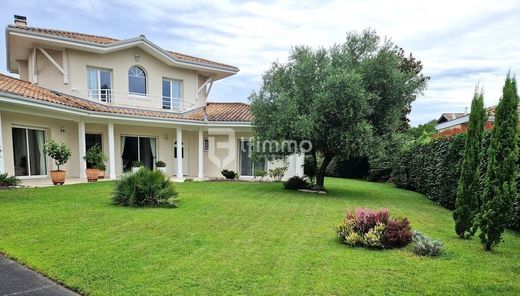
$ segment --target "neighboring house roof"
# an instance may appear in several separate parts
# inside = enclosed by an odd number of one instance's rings
[[[443,113],[437,121],[437,123],[440,123],[449,121],[462,117],[466,115],[466,113]]]
[[[34,34],[43,35],[50,37],[66,38],[75,41],[87,42],[94,43],[100,46],[104,46],[111,45],[125,41],[109,37],[66,31],[52,29],[33,27],[22,25],[9,24],[8,29],[10,28],[22,31],[26,31]],[[171,51],[163,50],[168,54],[175,59],[184,62],[193,63],[226,69],[235,72],[239,71],[238,67],[230,65],[188,55]],[[143,35],[139,37],[145,39]]]
[[[251,122],[252,117],[249,105],[244,103],[225,103],[209,102],[207,106],[183,113],[177,113],[154,110],[150,110],[113,106],[107,105],[53,91],[33,84],[27,81],[0,74],[0,96],[2,93],[22,96],[33,100],[76,109],[81,110],[106,113],[111,114],[119,114],[140,117],[160,118],[163,119],[200,121],[221,122]]]

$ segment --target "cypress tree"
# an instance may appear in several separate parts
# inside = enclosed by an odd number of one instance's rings
[[[482,141],[484,129],[484,124],[487,118],[484,106],[484,99],[482,91],[475,90],[474,96],[472,101],[467,133],[464,149],[464,156],[461,168],[461,173],[458,184],[456,196],[455,210],[453,216],[455,223],[455,231],[460,238],[468,238],[475,233],[471,231],[473,225],[475,216],[478,213],[479,205],[480,165],[482,157]]]
[[[480,238],[485,250],[489,251],[492,247],[500,242],[502,234],[510,218],[512,205],[517,192],[516,185],[518,149],[517,144],[517,133],[518,115],[517,111],[519,99],[516,88],[516,79],[512,78],[508,73],[503,90],[503,95],[496,109],[495,116],[495,123],[492,131],[491,140],[488,151],[488,166],[484,182],[484,188],[482,196],[482,205],[479,213],[476,222],[481,231]]]

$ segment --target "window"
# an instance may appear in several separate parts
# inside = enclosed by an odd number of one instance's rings
[[[44,152],[45,132],[42,130],[23,128],[12,128],[13,150],[15,166],[15,176],[29,176],[46,175],[46,160]]]
[[[88,94],[90,98],[95,98],[100,100],[103,102],[111,102],[112,96],[112,70],[89,67],[87,69],[87,76]]]
[[[252,149],[250,141],[245,140],[240,142],[239,152],[240,154],[240,174],[243,176],[253,176],[254,171],[258,169],[259,170],[266,170],[266,163],[265,159],[253,160],[251,156],[251,151]]]
[[[209,149],[209,141],[206,137],[206,139],[204,139],[203,144],[203,151],[208,151]]]
[[[175,141],[174,146],[174,157],[176,160],[177,156],[177,141]],[[184,143],[182,143],[181,151],[182,155],[182,158],[184,158]]]
[[[162,98],[162,103],[163,109],[174,110],[181,110],[182,106],[181,90],[181,86],[182,82],[178,80],[163,79],[162,87],[163,91]]]
[[[141,95],[145,95],[147,94],[146,89],[146,74],[142,68],[138,66],[133,66],[129,69],[128,73],[129,83],[129,93],[134,94]]]

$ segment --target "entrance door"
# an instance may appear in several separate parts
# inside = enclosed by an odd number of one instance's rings
[[[45,134],[44,130],[31,129],[27,128],[12,128],[13,150],[14,155],[15,171],[15,176],[45,176],[47,171],[46,164],[46,160],[44,152]]]
[[[187,171],[188,166],[187,159],[185,151],[187,148],[187,146],[185,142],[183,141],[182,145],[182,149],[183,167],[183,175],[188,175],[188,169]],[[178,158],[177,151],[177,140],[176,142],[175,140],[173,149],[175,150],[173,151],[174,157],[174,162],[173,167],[174,169],[173,174],[176,174],[177,172],[177,156]]]
[[[123,171],[131,170],[132,164],[136,161],[140,161],[145,167],[149,169],[153,169],[156,160],[157,150],[156,146],[157,142],[156,138],[149,137],[121,136],[122,148],[122,159]]]

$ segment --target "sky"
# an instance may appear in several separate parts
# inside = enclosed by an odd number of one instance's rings
[[[381,36],[388,38],[423,62],[425,75],[431,76],[427,90],[414,102],[410,116],[413,126],[437,118],[444,112],[463,112],[470,104],[476,84],[484,88],[486,106],[495,105],[500,98],[502,86],[507,72],[520,73],[520,1],[455,1],[319,1],[302,0],[296,1],[256,1],[194,0],[188,1],[98,0],[13,1],[1,0],[0,23],[6,25],[13,22],[13,14],[28,16],[28,25],[108,36],[120,39],[136,37],[142,34],[163,48],[238,66],[241,70],[237,75],[215,82],[210,94],[210,101],[237,101],[248,102],[248,96],[260,86],[262,75],[274,61],[285,62],[292,46],[305,45],[316,47],[328,47],[344,41],[347,32],[372,28]],[[5,61],[5,46],[1,46],[0,73],[7,73]],[[0,43],[5,45],[5,34],[0,34]]]

